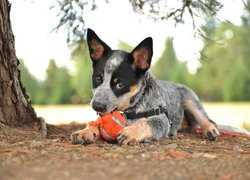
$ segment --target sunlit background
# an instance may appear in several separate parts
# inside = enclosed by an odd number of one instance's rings
[[[191,64],[191,68],[195,68],[199,62],[197,60],[199,55],[199,51],[202,47],[202,40],[195,36],[191,24],[187,25],[180,25],[176,27],[173,22],[155,22],[151,19],[146,18],[134,13],[131,5],[128,0],[113,1],[109,4],[101,3],[97,10],[88,12],[86,20],[86,25],[94,30],[113,48],[117,48],[117,42],[122,40],[134,46],[147,36],[152,36],[154,40],[154,59],[160,56],[164,48],[166,37],[174,37],[174,45],[178,58]],[[16,53],[19,58],[23,58],[25,63],[33,75],[40,79],[44,79],[46,69],[51,58],[54,58],[58,64],[71,67],[70,57],[70,53],[67,47],[66,36],[66,32],[62,30],[58,31],[51,31],[57,26],[59,19],[55,10],[50,8],[55,4],[54,1],[48,0],[11,0],[12,4],[11,15],[12,26],[15,37],[16,45]],[[218,17],[221,21],[227,20],[237,25],[241,24],[241,17],[243,10],[243,2],[236,0],[225,0],[223,9],[219,12]]]
[[[113,0],[108,3],[103,2],[98,4],[98,8],[94,11],[86,12],[85,16],[86,26],[91,28],[108,44],[115,49],[123,47],[128,49],[138,44],[140,41],[149,36],[153,37],[154,43],[154,62],[159,59],[167,48],[172,48],[176,54],[176,58],[188,67],[188,71],[191,75],[184,75],[188,80],[177,79],[166,77],[171,80],[186,84],[197,90],[203,101],[217,101],[217,103],[206,103],[205,107],[212,119],[219,123],[228,124],[240,127],[244,123],[250,123],[250,115],[249,110],[250,106],[247,102],[243,103],[244,99],[236,99],[237,103],[226,103],[222,103],[227,97],[221,99],[216,94],[212,97],[206,94],[203,86],[213,86],[207,82],[196,81],[203,84],[202,88],[191,80],[192,76],[195,76],[198,67],[201,67],[201,62],[200,52],[204,46],[204,40],[194,30],[191,22],[175,26],[174,22],[170,21],[155,21],[139,14],[135,14],[128,0],[121,0],[117,1]],[[56,2],[49,0],[12,0],[11,17],[13,32],[15,36],[16,48],[17,56],[28,70],[32,77],[28,82],[29,86],[35,78],[38,82],[38,87],[50,75],[49,80],[53,75],[53,67],[59,68],[61,73],[68,72],[69,76],[65,76],[64,81],[72,75],[79,75],[71,83],[81,85],[81,82],[90,83],[89,78],[86,74],[91,71],[79,73],[77,67],[81,67],[77,61],[82,58],[86,58],[86,52],[72,55],[75,49],[86,50],[84,44],[73,48],[69,48],[66,39],[67,35],[65,30],[62,28],[57,31],[53,29],[58,25],[59,19],[57,16],[58,12],[56,8],[51,8]],[[56,124],[77,121],[81,122],[96,119],[95,111],[88,107],[89,97],[83,98],[86,94],[76,92],[80,89],[91,87],[83,85],[76,90],[74,88],[69,90],[68,94],[77,94],[70,97],[70,102],[75,105],[58,105],[52,101],[42,101],[49,96],[43,95],[34,100],[31,94],[31,100],[39,103],[35,106],[37,114],[44,117],[47,122]],[[222,2],[224,6],[219,12],[217,19],[218,24],[222,22],[229,21],[236,26],[242,26],[241,16],[244,11],[244,4],[238,0],[226,0]],[[46,91],[51,88],[55,90],[55,94],[59,97],[61,87],[55,88],[48,85],[42,88]],[[238,36],[227,31],[226,36]],[[217,34],[224,29],[218,25],[222,29],[217,31]],[[68,104],[66,100],[61,103]],[[29,87],[26,88],[29,94]],[[215,52],[211,57],[216,54]],[[218,66],[222,65],[218,63]],[[50,99],[56,99],[55,97]]]

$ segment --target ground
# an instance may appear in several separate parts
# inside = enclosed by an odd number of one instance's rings
[[[50,132],[48,138],[43,139],[39,130],[35,130],[20,128],[11,128],[0,124],[0,176],[2,180],[15,179],[88,179],[129,179],[193,179],[250,179],[250,139],[246,138],[223,135],[215,142],[211,142],[202,138],[201,134],[197,133],[193,134],[180,133],[176,139],[163,139],[159,141],[147,144],[143,143],[131,146],[120,146],[116,144],[109,144],[102,141],[95,144],[85,145],[71,145],[69,138],[70,133],[81,127],[73,124],[65,126],[56,127],[50,126],[49,129]]]

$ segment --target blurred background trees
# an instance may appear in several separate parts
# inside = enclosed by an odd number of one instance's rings
[[[21,78],[23,83],[30,98],[33,104],[72,104],[89,103],[92,95],[92,83],[91,79],[92,75],[92,62],[89,57],[88,47],[86,41],[82,41],[75,44],[71,47],[71,57],[74,62],[74,71],[70,73],[70,69],[66,67],[59,67],[54,59],[51,59],[48,65],[46,72],[46,76],[44,80],[38,80],[30,73],[23,60],[20,61]]]
[[[198,82],[197,90],[202,97],[207,100],[222,101],[250,101],[250,72],[249,74],[250,66],[250,53],[249,49],[250,45],[250,37],[249,39],[250,28],[249,24],[250,18],[250,1],[248,1],[245,7],[245,11],[242,17],[242,25],[237,26],[229,22],[225,22],[217,23],[212,19],[210,19],[205,27],[203,28],[205,33],[208,38],[204,40],[204,46],[201,52],[201,65],[197,72],[194,80]]]
[[[71,55],[74,62],[75,67],[75,71],[72,77],[73,87],[75,93],[72,97],[71,99],[72,103],[76,104],[81,103],[87,103],[90,101],[92,94],[92,62],[90,58],[89,59],[89,54],[87,44],[88,43],[84,40],[77,42],[72,48],[72,51]]]
[[[187,79],[189,75],[189,73],[186,64],[177,59],[173,44],[173,38],[167,38],[165,42],[165,48],[161,56],[155,63],[152,67],[151,70],[152,73],[159,79],[170,81],[178,83],[187,84]]]
[[[249,49],[250,45],[250,27],[245,25],[239,26],[227,22],[216,24],[213,29],[208,32],[209,40],[204,40],[204,46],[201,52],[200,62],[200,66],[195,74],[190,73],[185,62],[179,60],[175,53],[173,42],[173,38],[166,37],[165,48],[160,58],[156,60],[152,66],[151,71],[154,75],[160,79],[171,81],[188,85],[194,89],[203,100],[210,101],[250,101],[250,53]],[[49,64],[47,70],[47,75],[45,80],[41,82],[31,75],[21,60],[21,66],[22,80],[34,104],[86,103],[90,101],[92,93],[91,84],[91,76],[92,72],[91,61],[89,58],[86,42],[83,41],[72,48],[72,57],[75,67],[75,72],[70,74],[66,67],[58,67],[53,59]],[[124,42],[120,42],[119,47],[129,51],[133,48],[128,44]]]
[[[73,92],[72,82],[72,79],[66,67],[58,67],[54,59],[51,59],[49,63],[48,67],[46,71],[46,79],[43,81],[41,89],[42,90],[40,100],[42,104],[65,104],[69,103]]]
[[[250,1],[248,0],[245,5],[245,11],[242,15],[242,25],[235,25],[229,22],[222,22],[218,21],[212,16],[205,18],[206,23],[199,30],[203,36],[203,47],[200,54],[199,60],[200,64],[195,73],[190,73],[187,63],[177,57],[174,48],[174,39],[170,37],[166,37],[165,46],[161,56],[155,60],[150,71],[159,79],[171,81],[188,85],[198,93],[202,100],[211,101],[250,101],[250,53],[249,49],[250,45],[250,40],[249,36],[250,32]],[[87,103],[91,100],[92,92],[91,86],[92,63],[90,59],[84,34],[76,35],[80,32],[85,32],[78,28],[84,28],[84,21],[72,28],[68,38],[71,46],[71,54],[74,64],[74,71],[72,72],[66,67],[59,67],[52,59],[46,71],[47,75],[45,80],[40,81],[30,74],[22,60],[21,65],[22,80],[33,103],[38,104],[48,104]],[[202,1],[181,1],[183,6],[176,6],[176,11],[164,15],[157,3],[163,3],[159,1],[132,1],[131,2],[135,10],[144,13],[148,13],[155,18],[158,12],[158,18],[173,18],[177,22],[181,21],[183,14],[179,13],[187,11],[192,19],[195,18],[193,13],[198,9],[203,10],[201,4],[194,4]],[[74,22],[74,18],[81,22],[83,19],[77,18],[77,14],[68,18],[73,18],[68,22],[66,16],[63,12],[68,9],[74,8],[66,4],[75,2],[74,7],[81,5],[81,1],[59,1],[63,9],[60,15],[61,21],[57,28],[69,25]],[[209,14],[215,14],[222,5],[216,1],[204,1],[214,8],[209,11],[200,12],[204,15]],[[126,42],[120,40],[118,47],[128,51],[130,51],[134,48]],[[88,6],[91,10],[97,8],[94,2]],[[145,12],[144,7],[148,6],[151,8],[151,12]],[[158,2],[155,4],[150,4],[150,2]],[[76,31],[75,35],[71,34]]]

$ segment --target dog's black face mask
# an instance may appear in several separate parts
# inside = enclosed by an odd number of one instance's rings
[[[95,32],[90,29],[88,29],[87,39],[90,55],[93,62],[93,71],[92,80],[94,92],[91,104],[94,110],[103,113],[110,112],[114,110],[118,110],[122,111],[130,107],[130,101],[133,96],[140,90],[142,85],[141,80],[147,71],[150,67],[153,53],[153,43],[151,37],[145,39],[130,53],[120,50],[111,50],[111,48],[97,36]]]

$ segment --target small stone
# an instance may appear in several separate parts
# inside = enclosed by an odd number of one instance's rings
[[[126,159],[133,159],[135,157],[132,155],[128,155],[127,154]]]
[[[44,155],[48,154],[48,151],[42,150],[41,149],[41,154]]]
[[[192,154],[192,157],[195,158],[199,158],[203,156],[204,154],[204,152],[196,152]]]
[[[111,158],[113,154],[111,153],[106,153],[105,152],[104,157],[109,158]]]
[[[244,150],[240,147],[237,145],[233,147],[233,151],[236,152],[244,152]]]
[[[148,153],[142,153],[141,156],[143,158],[150,158],[152,156]]]
[[[246,142],[250,142],[250,139],[248,138],[240,138],[240,141],[244,143]]]
[[[23,142],[18,142],[12,145],[18,147],[20,146],[24,146],[26,144]]]
[[[22,146],[26,144],[23,142],[18,142],[17,144],[18,146]]]
[[[218,157],[214,154],[203,153],[205,154],[201,157],[209,158],[207,159],[214,159]]]
[[[190,157],[190,154],[184,151],[177,151],[171,150],[168,152],[168,156],[175,158],[186,158]]]
[[[30,148],[35,149],[44,147],[44,145],[42,141],[32,141],[30,145]]]
[[[150,149],[154,148],[155,146],[154,145],[150,145],[149,148]]]
[[[165,146],[167,149],[175,149],[179,146],[175,143],[172,143]]]
[[[58,138],[54,139],[52,139],[52,142],[57,143],[55,142],[60,142],[62,141]]]
[[[199,143],[203,145],[207,144],[207,142],[208,141],[204,140]]]

